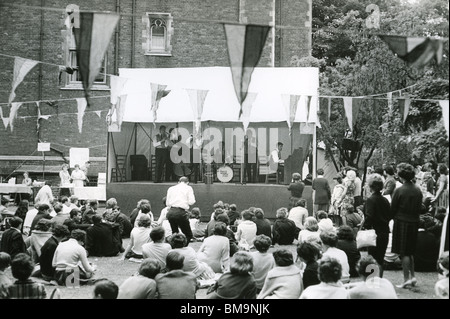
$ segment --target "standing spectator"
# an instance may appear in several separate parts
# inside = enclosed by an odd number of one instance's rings
[[[172,248],[169,244],[165,242],[165,232],[163,227],[159,226],[151,229],[150,236],[151,242],[146,243],[142,245],[142,254],[144,259],[148,259],[148,258],[156,260],[161,264],[161,269],[166,268],[166,259],[167,255]]]
[[[308,216],[309,213],[307,209],[307,203],[306,199],[299,199],[299,200],[295,202],[294,206],[289,212],[288,218],[294,222],[296,226],[296,229],[295,238],[298,238],[298,233],[299,235],[300,230],[304,229],[304,224],[305,220]]]
[[[392,218],[391,208],[388,200],[381,193],[383,186],[383,178],[378,174],[372,174],[367,181],[372,194],[366,201],[364,208],[364,216],[365,216],[363,224],[361,228],[364,229],[374,229],[377,235],[376,246],[368,248],[368,253],[374,257],[380,267],[379,277],[383,277],[383,271],[384,259],[389,241],[389,233],[390,235],[389,223]]]
[[[238,225],[236,235],[236,239],[238,242],[238,246],[245,249],[249,249],[253,247],[253,243],[255,239],[257,230],[257,226],[252,220],[253,215],[250,211],[246,210],[242,212],[243,221]]]
[[[359,273],[363,281],[356,283],[353,287],[348,290],[348,299],[398,299],[395,289],[391,282],[384,278],[379,277],[378,270],[380,265],[379,265],[372,255],[368,255],[362,257],[359,261],[357,267]]]
[[[200,262],[204,262],[208,264],[212,269],[216,273],[223,273],[229,270],[230,250],[229,240],[226,236],[227,228],[225,223],[219,222],[215,224],[214,235],[206,238],[204,240],[197,252],[197,257]]]
[[[439,178],[437,182],[438,188],[435,196],[431,201],[432,204],[436,203],[437,205],[436,209],[437,211],[437,207],[448,207],[449,205],[449,200],[448,185],[449,181],[448,176],[448,169],[446,165],[444,164],[440,164],[438,168],[439,176]]]
[[[24,253],[19,253],[12,259],[11,264],[11,269],[13,277],[17,280],[11,285],[7,289],[7,299],[46,299],[46,291],[44,285],[40,283],[34,282],[30,277],[34,269],[34,264],[30,256]]]
[[[280,245],[288,245],[292,244],[295,238],[296,230],[296,226],[294,222],[288,218],[288,213],[286,208],[279,208],[276,213],[276,219],[273,226],[273,240],[274,244],[278,243]]]
[[[264,211],[260,208],[256,208],[254,214],[255,214],[255,218],[253,220],[257,227],[257,230],[256,235],[260,235],[263,234],[269,237],[270,238],[272,238],[272,226],[269,220],[265,218],[264,217]]]
[[[414,270],[414,254],[416,249],[419,217],[421,212],[422,196],[422,192],[412,181],[414,178],[414,170],[411,164],[402,163],[397,166],[398,177],[402,180],[403,185],[396,189],[392,197],[391,208],[394,220],[392,248],[392,252],[399,254],[402,262],[404,281],[398,288],[406,288],[410,286],[415,286],[417,283]]]
[[[20,230],[21,225],[24,221],[20,218],[15,216],[9,219],[10,228],[5,231],[2,235],[0,243],[0,251],[7,253],[11,256],[11,259],[14,259],[15,256],[20,253],[26,253],[27,249]]]
[[[151,230],[150,225],[151,227],[151,221],[149,215],[144,214],[139,217],[138,222],[138,227],[134,227],[130,235],[130,240],[128,245],[120,259],[123,260],[131,258],[143,259],[142,248],[143,245],[149,242],[150,234]]]
[[[260,299],[298,299],[303,291],[302,276],[299,268],[294,265],[294,262],[292,252],[286,249],[280,249],[273,252],[273,256],[275,261],[275,267],[268,272],[262,289],[257,298]]]
[[[191,247],[186,245],[187,240],[185,235],[181,233],[176,233],[171,237],[170,242],[172,247],[172,251],[175,251],[184,256],[183,270],[188,272],[192,272],[200,280],[205,280],[214,278],[215,274],[209,265],[204,262],[199,261],[196,254],[195,250]]]
[[[320,284],[310,286],[304,290],[299,299],[347,299],[348,295],[347,291],[343,284],[340,280],[342,275],[342,266],[338,260],[327,256],[323,256],[320,260],[318,269]]]
[[[162,176],[165,169],[165,180],[169,181],[172,174],[169,170],[170,165],[167,164],[170,159],[169,149],[168,149],[170,142],[170,137],[166,130],[166,126],[161,125],[159,129],[159,133],[155,136],[154,140],[156,141],[154,144],[155,149],[156,169],[155,183],[160,183],[162,180]]]
[[[419,223],[418,226],[417,243],[416,249],[414,255],[414,265],[415,271],[424,272],[432,272],[436,270],[436,263],[439,258],[439,240],[429,230],[434,224],[433,216],[427,215],[420,215]]]
[[[392,200],[392,196],[396,187],[397,182],[395,178],[395,171],[392,165],[386,165],[384,169],[385,181],[383,187],[382,195],[387,197],[390,202]]]
[[[195,204],[195,198],[194,193],[192,187],[188,185],[189,183],[188,178],[183,176],[179,180],[178,184],[169,188],[167,192],[166,201],[167,206],[170,207],[167,213],[167,218],[170,224],[173,233],[178,233],[179,229],[186,235],[187,241],[186,246],[193,237],[192,231],[190,227],[189,220],[189,206]]]
[[[86,230],[86,243],[85,247],[90,256],[108,257],[118,255],[120,249],[118,243],[114,240],[114,236],[113,232],[118,230],[118,225],[114,231],[114,226],[108,223],[103,222],[102,218],[98,215],[92,216],[93,225]]]
[[[436,296],[440,298],[441,299],[449,299],[449,252],[445,251],[440,257],[438,261],[439,282],[438,280],[438,283],[437,281],[434,288]]]
[[[338,241],[337,236],[335,232],[324,232],[319,235],[322,241],[322,258],[326,256],[335,259],[339,262],[342,267],[341,268],[340,280],[345,283],[349,282],[350,274],[350,268],[347,256],[343,250],[336,248]]]
[[[0,299],[5,299],[7,296],[7,287],[11,285],[13,283],[12,282],[9,276],[5,274],[5,270],[9,267],[11,262],[11,258],[10,255],[4,252],[0,252]]]
[[[347,256],[348,261],[349,265],[349,269],[350,277],[358,277],[358,273],[356,267],[357,263],[361,257],[361,255],[357,247],[353,230],[350,226],[343,225],[338,228],[337,236],[338,240],[336,248],[344,251]]]
[[[312,185],[314,204],[314,214],[317,214],[318,210],[323,210],[327,212],[329,208],[331,197],[331,191],[330,186],[328,180],[324,178],[324,170],[320,168],[317,171],[317,177],[313,180]]]
[[[356,173],[355,182],[355,186],[354,203],[355,207],[362,205],[364,203],[362,195],[362,181],[359,176],[359,171],[355,169],[355,175]]]
[[[318,275],[318,264],[317,260],[319,260],[321,256],[320,250],[317,245],[309,242],[303,242],[297,246],[297,254],[301,262],[306,265],[303,270],[303,276],[302,274],[303,282],[303,288],[305,289],[310,286],[314,285],[318,285],[320,283]]]
[[[96,267],[88,262],[87,253],[84,247],[83,247],[86,240],[86,231],[76,229],[71,232],[70,238],[66,241],[60,242],[55,251],[51,266],[55,267],[55,279],[59,285],[65,286],[67,277],[76,271],[79,275],[80,283],[86,283],[93,277]]]
[[[74,185],[74,187],[84,187],[84,183],[86,179],[86,177],[84,173],[80,168],[80,166],[79,164],[75,164],[74,167],[74,169],[71,174],[71,178]]]
[[[342,179],[341,175],[337,175],[334,179],[336,180],[337,184],[334,186],[331,198],[331,203],[329,213],[330,217],[331,218],[335,227],[339,227],[342,223],[341,209],[341,205],[345,195],[346,189],[343,183],[343,179]]]
[[[41,187],[36,196],[34,202],[38,204],[46,204],[49,206],[51,206],[54,200],[54,198],[51,187],[52,183],[49,181],[45,181],[45,185]]]
[[[275,261],[272,254],[268,253],[268,251],[272,243],[270,237],[263,235],[259,235],[255,238],[254,245],[257,251],[250,252],[250,254],[253,259],[253,269],[252,273],[255,279],[256,285],[256,292],[259,293],[263,287],[267,274],[271,269],[275,267]]]
[[[93,299],[117,299],[117,298],[119,291],[119,287],[112,281],[108,279],[101,279],[97,281],[96,281],[93,292]]]
[[[117,299],[156,299],[157,295],[157,285],[155,279],[156,275],[160,273],[161,268],[161,264],[157,260],[149,259],[144,259],[141,264],[138,271],[138,275],[131,276],[122,283],[119,288],[119,293]]]
[[[293,208],[297,202],[297,201],[301,199],[305,185],[301,179],[301,175],[298,173],[293,173],[292,176],[292,181],[288,187],[288,191],[291,193],[289,205],[289,209]]]
[[[42,247],[45,243],[52,235],[51,228],[53,224],[50,220],[46,219],[41,219],[37,224],[31,235],[25,241],[27,248],[27,253],[31,256],[34,263],[39,263],[41,252]]]
[[[82,224],[93,224],[93,222],[92,217],[96,215],[97,215],[98,203],[99,202],[95,199],[90,199],[92,200],[89,200],[85,210],[83,213],[82,218]]]
[[[91,163],[90,161],[86,161],[84,165],[80,167],[80,170],[84,173],[85,179],[83,184],[85,185],[83,186],[87,186],[87,183],[89,183],[89,179],[88,176],[89,170]]]
[[[299,244],[304,243],[302,242],[319,241],[320,243],[320,234],[318,231],[319,229],[318,224],[316,218],[315,218],[311,216],[305,219],[304,227],[306,227],[304,229],[300,231],[298,239]]]
[[[49,281],[54,279],[55,268],[52,264],[53,258],[57,247],[60,242],[68,237],[70,233],[67,226],[57,224],[53,226],[52,235],[44,244],[41,248],[41,254],[39,260],[41,276],[44,278],[42,279]]]
[[[229,273],[228,271],[220,277],[212,288],[213,292],[208,297],[208,299],[256,299],[256,287],[255,280],[251,274],[254,264],[252,257],[246,252],[237,252],[231,260]]]
[[[70,196],[70,187],[69,189],[71,177],[69,171],[68,172],[69,166],[67,163],[63,164],[60,173],[59,171],[60,183],[60,196]]]
[[[158,299],[196,299],[197,283],[196,275],[191,272],[183,271],[185,257],[177,251],[172,251],[167,254],[166,263],[167,272],[158,274],[155,278],[157,285],[158,295]]]

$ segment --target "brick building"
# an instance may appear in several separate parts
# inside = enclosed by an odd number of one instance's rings
[[[69,148],[89,148],[89,154],[92,165],[90,171],[91,177],[105,171],[108,133],[105,119],[109,109],[109,76],[99,75],[93,88],[91,106],[84,115],[81,134],[78,127],[76,99],[84,96],[76,74],[59,73],[59,66],[75,66],[73,39],[65,22],[69,12],[86,11],[107,11],[120,13],[121,17],[111,40],[104,62],[104,74],[118,74],[118,68],[160,68],[228,66],[226,42],[222,22],[273,24],[290,27],[274,29],[269,35],[258,67],[290,67],[292,57],[310,56],[311,46],[311,12],[312,0],[164,0],[78,0],[73,2],[57,0],[1,0],[0,7],[0,99],[3,117],[9,117],[10,105],[6,104],[10,95],[15,56],[43,62],[35,66],[17,88],[15,102],[40,101],[39,107],[42,118],[38,119],[38,107],[36,103],[23,103],[18,111],[13,130],[0,124],[0,176],[4,179],[10,176],[17,176],[20,183],[22,171],[28,170],[33,179],[42,179],[42,168],[45,163],[45,178],[56,177],[63,161],[69,161]],[[42,153],[37,151],[38,141],[51,143],[51,151],[45,153],[45,161]]]

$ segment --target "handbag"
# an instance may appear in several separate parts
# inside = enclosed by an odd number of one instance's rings
[[[367,230],[359,230],[357,233],[356,239],[357,249],[359,249],[367,247],[375,247],[376,245],[376,241],[377,237],[376,233],[374,229],[369,229]]]

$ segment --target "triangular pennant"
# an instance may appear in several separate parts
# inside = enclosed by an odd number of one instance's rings
[[[235,92],[241,107],[239,114],[239,119],[242,114],[242,105],[247,94],[251,79],[252,74],[254,69],[257,65],[261,56],[267,37],[269,31],[271,26],[250,25],[224,24],[230,65]]]
[[[446,130],[448,138],[449,136],[449,100],[441,100],[440,99],[439,104],[442,110],[442,117],[444,122],[444,126]]]
[[[344,108],[348,123],[350,130],[353,131],[353,127],[356,123],[357,117],[359,113],[361,98],[345,97],[343,98],[344,102]]]
[[[165,88],[168,86],[154,83],[150,83],[151,89],[151,108],[153,115],[153,122],[156,128],[157,113],[159,106],[160,101],[162,97],[166,96],[170,91],[165,91]]]
[[[250,118],[252,107],[257,96],[257,93],[249,92],[248,92],[242,106],[242,115],[241,120],[243,124],[244,130],[244,134],[246,134],[250,122]]]
[[[6,130],[9,124],[9,117],[2,117],[2,120],[5,128]]]
[[[199,146],[198,144],[201,140],[201,119],[203,111],[204,103],[207,95],[209,91],[208,90],[186,89],[189,97],[190,103],[194,116],[195,121],[194,122],[194,130],[193,134],[195,142]]]
[[[78,98],[76,99],[77,103],[77,111],[78,109],[77,116],[79,133],[82,133],[83,118],[84,116],[85,110],[87,106],[87,100],[84,98]]]
[[[399,98],[398,101],[399,109],[400,113],[402,116],[403,122],[405,122],[409,112],[410,106],[411,101],[409,97],[404,97],[406,98]]]
[[[388,92],[387,94],[388,108],[391,112],[393,107],[392,95],[393,97],[393,92]]]
[[[113,32],[120,18],[120,14],[110,13],[80,12],[80,28],[73,28],[74,32],[76,44],[76,50],[77,60],[79,67],[79,71],[85,94],[88,107],[89,101],[90,89],[101,68],[103,59],[107,50]]]
[[[11,130],[12,133],[14,126],[14,121],[17,117],[17,114],[18,110],[22,104],[21,102],[13,102],[15,103],[11,103],[10,115],[9,116],[10,122],[9,122]]]
[[[15,91],[18,86],[23,80],[24,78],[33,67],[38,64],[38,61],[37,61],[26,59],[19,57],[15,57],[14,68],[14,72],[12,86],[12,90],[9,97],[8,103],[10,103],[14,100],[15,96],[16,96]]]
[[[101,118],[101,111],[94,111],[95,114],[100,118]]]
[[[289,129],[289,133],[291,136],[291,129],[294,122],[298,106],[298,103],[300,99],[300,95],[296,95],[284,94],[282,96],[282,100],[285,108],[286,114],[286,119]]]
[[[111,104],[117,104],[117,99],[122,93],[124,89],[125,85],[128,80],[127,78],[111,75],[110,78],[110,85],[111,89],[110,91],[111,95],[110,96],[110,100]]]
[[[387,43],[390,49],[411,66],[418,67],[424,66],[427,63],[434,57],[439,64],[442,60],[443,48],[443,39],[433,39],[425,37],[410,37],[402,36],[382,35],[378,35],[382,40]]]

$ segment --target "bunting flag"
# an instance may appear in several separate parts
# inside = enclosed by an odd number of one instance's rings
[[[443,54],[443,39],[434,39],[427,37],[412,37],[388,35],[378,35],[385,42],[386,42],[391,51],[397,54],[397,56],[407,62],[409,66],[421,67],[428,63],[431,59],[435,58],[438,64],[441,63]]]
[[[306,96],[306,111],[307,109],[306,117],[308,120],[306,121],[310,122],[310,112],[311,106],[312,96]]]
[[[123,121],[124,114],[126,101],[127,99],[127,95],[122,95],[118,97],[118,98],[116,106],[116,121],[118,128],[119,133],[121,130],[121,125]]]
[[[74,32],[76,45],[76,52],[79,71],[85,94],[87,105],[89,108],[89,101],[90,89],[96,77],[99,73],[102,65],[102,62],[114,30],[120,18],[120,14],[109,13],[80,12],[80,28],[73,28]]]
[[[449,136],[449,100],[442,100],[438,102],[442,110],[442,116],[444,123],[445,128],[447,133],[448,138]]]
[[[14,126],[14,121],[17,117],[17,114],[18,110],[22,104],[21,102],[13,102],[15,103],[11,103],[10,115],[9,116],[9,123],[12,133]]]
[[[300,95],[296,95],[284,94],[282,95],[282,99],[285,109],[287,118],[287,122],[289,129],[289,133],[291,136],[291,129],[293,125],[295,118],[298,106],[298,103],[300,99]]]
[[[230,65],[234,87],[238,101],[241,106],[239,114],[239,120],[243,112],[242,105],[247,95],[253,71],[260,59],[266,40],[269,31],[271,26],[250,25],[224,24]]]
[[[359,99],[351,97],[343,97],[344,104],[344,108],[348,123],[350,130],[353,131],[353,127],[356,123],[357,117],[359,113],[360,106]]]
[[[198,147],[201,140],[201,119],[203,111],[204,103],[207,95],[209,91],[208,90],[186,89],[189,97],[191,107],[195,118],[194,124],[194,130],[193,134],[195,142]]]
[[[258,93],[248,92],[246,98],[243,103],[242,108],[242,115],[241,119],[243,124],[244,130],[244,134],[246,134],[250,121],[251,110],[254,102],[256,100],[257,94]]]
[[[387,94],[388,108],[391,112],[393,108],[393,102],[392,98],[393,96],[393,92],[388,92]]]
[[[122,93],[124,89],[126,83],[128,79],[127,78],[111,75],[110,78],[110,86],[111,88],[110,93],[111,93],[110,97],[110,101],[113,105],[117,104],[117,100],[118,98]]]
[[[4,118],[3,111],[0,105],[0,116],[2,120],[5,127],[5,129],[7,129],[9,122],[9,116],[8,118]]]
[[[15,96],[16,96],[15,91],[18,86],[23,80],[24,78],[33,67],[37,64],[38,64],[38,61],[30,60],[19,57],[15,57],[14,68],[13,80],[12,85],[12,90],[9,97],[8,103],[10,103],[14,100]]]
[[[84,98],[78,98],[76,99],[77,103],[77,109],[78,111],[77,116],[79,133],[82,133],[82,129],[83,119],[87,105],[87,100]]]
[[[95,114],[100,118],[101,118],[101,111],[94,111]]]
[[[403,122],[405,122],[409,112],[410,106],[411,101],[410,98],[405,96],[404,98],[399,98],[398,101],[399,109],[400,113],[403,117]]]
[[[151,89],[151,109],[153,113],[153,123],[156,128],[157,113],[157,109],[158,111],[160,101],[163,97],[167,96],[170,92],[170,89],[169,91],[165,91],[166,86],[168,85],[163,85],[152,83],[150,83]]]

